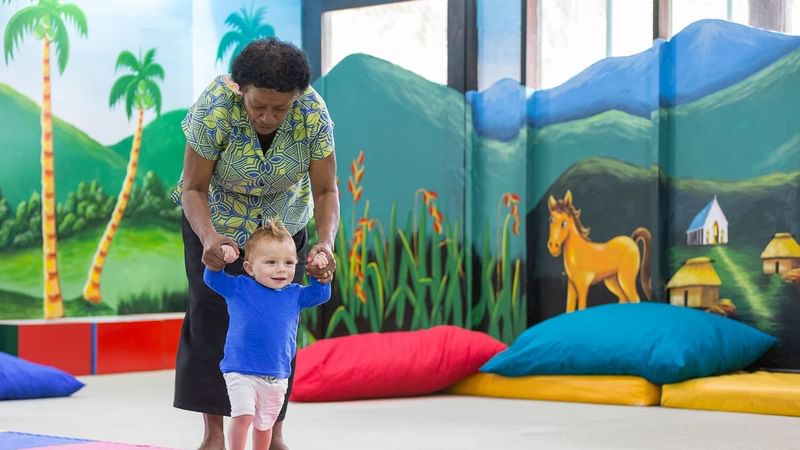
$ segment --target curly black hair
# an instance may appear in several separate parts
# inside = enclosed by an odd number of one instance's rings
[[[273,37],[253,40],[244,49],[234,60],[232,66],[232,80],[243,88],[250,85],[260,88],[272,89],[281,92],[302,92],[307,88],[310,82],[310,65],[304,52],[292,44]]]

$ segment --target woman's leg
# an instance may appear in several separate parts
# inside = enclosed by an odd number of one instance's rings
[[[188,282],[188,305],[181,332],[180,341],[176,359],[176,373],[174,406],[178,408],[202,413],[204,426],[203,440],[200,446],[200,450],[222,450],[225,446],[225,437],[223,429],[223,416],[230,415],[230,405],[224,380],[219,369],[219,363],[223,355],[224,343],[228,325],[228,315],[224,300],[205,285],[202,278],[204,267],[201,261],[202,245],[184,216],[182,227],[186,273]],[[225,268],[227,272],[242,270],[240,261]]]
[[[220,449],[224,450],[224,441],[223,416],[204,413],[202,415],[204,423],[204,437],[198,450],[216,450]]]
[[[250,426],[253,421],[253,415],[243,415],[232,418],[229,428],[228,436],[229,450],[245,450],[246,448],[248,433]]]

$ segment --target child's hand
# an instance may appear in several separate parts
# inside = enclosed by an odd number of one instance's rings
[[[327,266],[328,262],[326,255],[322,252],[318,253],[317,253],[312,261],[311,265],[315,265],[320,269],[321,269]]]
[[[238,250],[229,245],[224,244],[220,247],[223,252],[223,255],[225,263],[228,264],[235,262],[238,258],[239,254]]]
[[[316,254],[311,264],[316,266],[320,269],[322,269],[328,265],[328,261],[326,255],[322,252]],[[333,272],[326,272],[328,276],[317,278],[318,282],[325,284],[331,283],[333,278]]]

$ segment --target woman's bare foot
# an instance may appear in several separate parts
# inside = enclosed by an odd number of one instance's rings
[[[199,450],[225,450],[225,441],[224,436],[220,438],[205,438],[198,449]]]
[[[270,450],[290,450],[288,446],[282,441],[284,440],[276,440],[273,438],[270,445]]]
[[[198,450],[225,450],[225,439],[223,425],[223,417],[218,415],[204,414],[203,415],[205,431],[204,432],[204,438]]]
[[[270,445],[270,450],[290,450],[284,441],[282,431],[283,421],[279,421],[274,424],[272,431],[272,439]]]

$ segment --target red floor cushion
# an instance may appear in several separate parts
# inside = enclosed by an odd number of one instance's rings
[[[291,395],[291,401],[333,401],[414,396],[430,394],[442,390],[476,372],[491,357],[505,349],[506,345],[484,333],[453,326],[438,326],[427,330],[363,334],[320,340],[298,352],[294,383]]]

